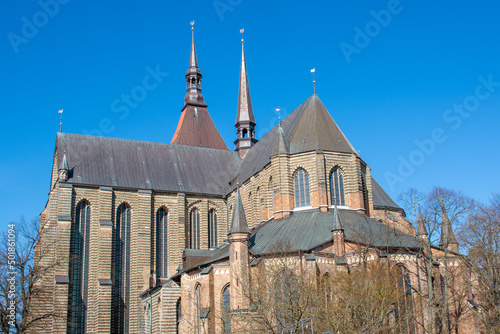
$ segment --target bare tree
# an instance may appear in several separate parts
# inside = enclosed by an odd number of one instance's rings
[[[35,249],[44,231],[40,226],[40,219],[36,218],[28,222],[22,217],[19,222],[7,224],[9,228],[2,238],[0,246],[0,327],[5,334],[14,331],[18,333],[25,333],[46,319],[61,316],[48,311],[43,311],[34,315],[32,309],[34,299],[52,292],[45,290],[40,281],[57,263],[50,266],[41,265],[46,259],[41,248],[35,258]]]

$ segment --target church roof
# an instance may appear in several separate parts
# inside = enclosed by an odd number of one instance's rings
[[[111,138],[63,133],[58,133],[56,142],[57,158],[61,162],[65,151],[70,169],[70,177],[66,183],[127,188],[218,195],[222,196],[228,194],[228,184],[238,167],[240,160],[237,153],[232,151],[188,146]]]
[[[271,220],[252,230],[250,252],[255,255],[262,255],[283,252],[310,251],[333,240],[333,236],[331,232],[334,213],[330,212],[308,211],[310,212],[296,212],[282,219]],[[342,221],[346,242],[357,243],[374,247],[382,247],[412,249],[421,249],[422,247],[415,237],[401,232],[363,214],[350,210],[337,209]],[[229,247],[227,244],[214,254],[212,258],[206,260],[200,265],[205,265],[225,259],[229,256]]]
[[[316,94],[313,94],[281,122],[281,126],[288,142],[289,153],[293,154],[311,151],[318,149],[337,152],[358,154],[341,131],[328,112]],[[279,125],[276,125],[248,151],[238,171],[238,179],[240,183],[244,182],[267,165],[270,161]]]
[[[256,124],[255,120],[251,101],[247,70],[246,67],[245,55],[243,41],[242,39],[242,49],[241,66],[240,73],[239,94],[237,116],[236,121],[236,125],[242,122],[250,122]]]
[[[373,177],[371,178],[372,188],[373,204],[375,208],[386,208],[398,210],[403,210],[398,204],[397,205]]]
[[[173,144],[186,145],[198,147],[211,148],[223,150],[228,150],[226,145],[211,118],[206,107],[190,105],[186,105],[182,112],[177,128],[171,143]]]

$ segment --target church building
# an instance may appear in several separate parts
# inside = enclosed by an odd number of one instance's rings
[[[49,311],[60,315],[40,321],[38,333],[226,333],[245,328],[246,321],[231,321],[223,315],[237,312],[251,314],[253,306],[245,294],[249,275],[272,262],[279,255],[284,254],[299,267],[297,275],[315,276],[338,270],[347,271],[361,261],[359,247],[367,247],[366,258],[371,261],[382,259],[405,268],[405,273],[412,282],[425,281],[415,269],[423,251],[427,233],[421,220],[417,231],[405,217],[405,212],[392,200],[371,175],[371,170],[334,121],[317,94],[313,94],[259,140],[255,135],[257,123],[252,106],[243,39],[238,104],[234,111],[236,132],[234,147],[228,148],[211,118],[202,93],[202,73],[198,65],[193,31],[183,109],[171,144],[62,133],[57,133],[48,202],[41,215],[42,236],[36,248],[36,264],[48,268],[39,284],[45,292],[35,297],[34,315]],[[433,247],[437,255],[447,250],[448,258],[460,259],[457,243],[450,225],[446,230],[442,247]],[[407,333],[424,333],[426,314],[415,302],[416,314],[421,318],[422,328],[414,325]],[[438,255],[437,268],[443,264]]]

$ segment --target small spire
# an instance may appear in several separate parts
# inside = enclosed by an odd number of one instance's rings
[[[68,171],[69,169],[67,161],[66,153],[64,153],[63,158],[60,164],[59,169],[59,170],[63,170]]]
[[[243,204],[241,198],[239,190],[239,184],[238,182],[235,203],[233,211],[231,227],[228,234],[230,235],[234,233],[245,233],[250,234],[250,230],[249,230],[244,212]]]
[[[277,154],[288,154],[289,152],[289,143],[281,126],[281,124],[279,124],[274,143],[272,154],[271,156]]]
[[[422,236],[420,237],[427,236],[428,236],[428,233],[425,226],[422,215],[420,207],[420,203],[418,203],[418,209],[417,228],[417,237]]]
[[[334,216],[333,227],[332,231],[344,231],[344,228],[340,218],[339,212],[336,203],[336,198],[334,198],[334,204],[335,202],[334,211]]]
[[[441,236],[440,247],[444,248],[448,248],[451,245],[458,245],[458,241],[457,241],[455,236],[446,210],[443,204],[441,204],[442,210]]]

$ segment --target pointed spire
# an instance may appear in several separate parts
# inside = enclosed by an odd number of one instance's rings
[[[189,67],[198,67],[197,62],[196,50],[195,46],[194,33],[194,21],[191,22],[192,28],[191,27],[192,33],[192,41],[191,48],[190,63]]]
[[[238,126],[238,123],[245,122],[252,122],[255,126],[255,121],[253,111],[250,94],[248,79],[246,64],[244,48],[244,41],[242,38],[242,49],[241,64],[240,75],[239,92],[238,109],[237,113],[236,126]]]
[[[422,215],[420,207],[420,202],[419,205],[418,211],[417,226],[417,237],[427,237],[428,235]]]
[[[342,223],[340,217],[337,206],[335,203],[334,214],[333,213],[334,217],[333,227],[332,231],[344,231],[344,228]]]
[[[444,248],[448,248],[451,245],[458,245],[458,241],[457,241],[455,236],[446,210],[443,204],[442,205],[442,217],[441,232],[441,236],[440,247]]]
[[[237,129],[237,138],[235,142],[235,149],[239,154],[240,158],[244,157],[249,149],[258,141],[255,138],[255,127],[256,125],[251,100],[247,72],[244,48],[244,38],[241,39],[242,45],[242,51],[240,75],[239,92],[237,115],[235,126]],[[244,28],[239,31],[243,34]]]
[[[281,154],[288,154],[289,152],[289,143],[282,128],[280,124],[279,124],[275,139],[273,148],[272,155]]]
[[[68,171],[69,169],[67,161],[66,153],[64,153],[63,158],[59,166],[59,170],[63,170]]]
[[[231,227],[228,234],[230,235],[234,233],[245,233],[250,234],[250,230],[249,230],[244,212],[243,204],[241,198],[239,190],[239,185],[236,193],[236,197],[233,211]]]

